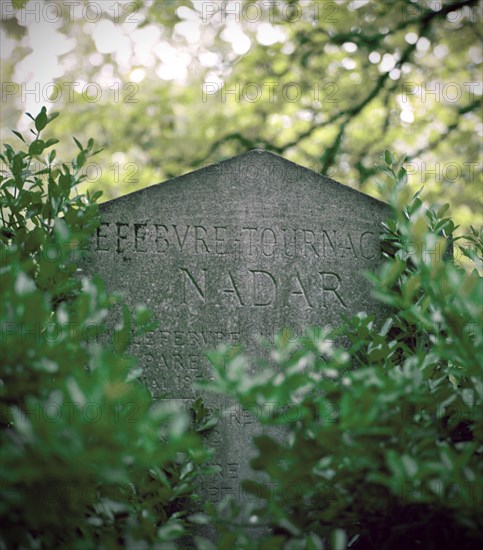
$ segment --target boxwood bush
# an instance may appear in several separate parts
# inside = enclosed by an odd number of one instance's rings
[[[95,152],[93,139],[84,146],[76,140],[80,152],[71,164],[56,161],[55,139],[42,139],[44,129],[56,116],[43,110],[33,119],[32,142],[16,131],[21,147],[17,150],[6,144],[0,158],[3,164],[0,177],[1,203],[0,260],[2,366],[0,380],[1,434],[0,466],[2,531],[0,537],[0,548],[175,548],[175,540],[187,535],[196,517],[188,515],[189,503],[196,499],[195,480],[206,468],[209,453],[182,411],[156,404],[138,379],[140,372],[125,351],[133,337],[155,327],[150,312],[141,306],[132,312],[122,304],[119,296],[107,294],[101,281],[77,276],[77,262],[99,222],[97,200],[101,193],[81,195],[75,189],[82,180],[82,167]],[[114,306],[122,309],[122,322],[110,332],[106,320]]]

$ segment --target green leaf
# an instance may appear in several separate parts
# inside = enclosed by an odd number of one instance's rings
[[[423,238],[427,230],[427,225],[426,221],[423,217],[419,217],[412,226],[411,229],[412,234],[414,238],[415,242],[419,243],[423,241]]]
[[[43,240],[44,232],[38,227],[31,231],[28,235],[25,242],[25,246],[26,250],[30,252],[35,251],[38,249]]]
[[[345,550],[347,547],[347,536],[344,530],[340,529],[336,529],[331,533],[330,542],[331,546],[331,550]]]
[[[420,198],[415,198],[413,201],[413,202],[410,209],[410,213],[411,215],[418,211],[421,206],[422,206],[422,202]]]
[[[449,203],[445,203],[438,211],[437,214],[438,218],[440,218],[449,210],[450,206],[450,204]]]
[[[198,525],[206,525],[210,523],[211,522],[210,517],[205,514],[201,513],[196,513],[191,515],[187,518],[189,521]]]
[[[24,169],[24,154],[22,153],[17,153],[13,158],[11,163],[11,167],[12,173],[16,179],[21,178],[23,167]]]
[[[18,132],[14,130],[12,130],[13,133],[20,139],[21,139],[22,142],[26,143],[25,140],[22,135]]]
[[[96,200],[102,196],[103,192],[102,190],[98,190],[93,193],[91,197],[91,202],[95,202]]]
[[[168,523],[158,529],[158,537],[163,541],[169,541],[174,540],[178,538],[184,534],[185,530],[181,523],[174,521],[169,521]]]
[[[38,132],[39,132],[44,129],[48,122],[48,119],[45,106],[44,108],[43,106],[39,114],[35,119],[35,126]]]
[[[59,116],[61,114],[58,112],[52,112],[49,116],[49,123],[51,122]]]
[[[413,458],[406,454],[402,454],[401,461],[406,473],[409,478],[413,478],[417,473],[418,471],[418,467],[417,463]]]
[[[405,300],[405,302],[408,306],[414,295],[420,287],[420,275],[416,274],[408,280],[408,281],[404,286],[402,290]]]
[[[393,155],[390,150],[386,149],[384,152],[384,157],[386,164],[390,166],[394,164],[395,160]]]
[[[133,369],[129,371],[126,378],[126,382],[131,382],[131,381],[140,379],[143,373],[143,369],[139,367]]]
[[[43,140],[37,139],[30,144],[29,149],[29,154],[33,156],[42,154],[45,148],[45,143]]]
[[[81,152],[85,150],[84,149],[81,143],[74,137],[73,138],[73,139],[75,142],[77,146]]]
[[[49,138],[45,143],[45,148],[47,148],[55,144],[59,143],[59,140],[55,138]]]
[[[218,424],[218,419],[214,415],[203,422],[198,426],[196,427],[196,431],[199,433],[206,431],[210,429],[211,429]]]
[[[319,536],[315,534],[311,534],[311,535],[307,537],[307,550],[322,550],[324,549],[324,545],[322,540]]]
[[[128,307],[125,304],[123,307],[123,319],[122,324],[115,329],[113,342],[115,350],[120,353],[124,351],[130,345],[132,338],[132,324],[131,313]]]
[[[70,174],[61,174],[59,178],[59,185],[61,189],[65,192],[66,192],[71,189],[72,177]]]
[[[407,172],[405,168],[403,167],[401,167],[398,172],[397,177],[399,182],[402,183],[407,183]]]
[[[76,159],[76,165],[77,169],[82,168],[83,165],[84,167],[85,162],[87,159],[87,152],[84,150],[78,154],[78,155]]]

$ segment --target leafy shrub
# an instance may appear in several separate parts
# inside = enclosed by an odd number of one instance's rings
[[[304,338],[292,338],[286,330],[278,338],[272,351],[272,369],[266,367],[253,376],[248,359],[238,349],[223,347],[211,354],[216,380],[203,386],[229,396],[261,418],[260,410],[271,412],[261,419],[268,425],[285,425],[288,436],[283,442],[264,434],[255,439],[259,454],[252,462],[253,468],[269,476],[266,485],[245,479],[244,488],[262,499],[251,520],[271,527],[271,534],[252,542],[242,528],[230,533],[221,514],[212,507],[211,512],[222,534],[231,537],[231,547],[269,549],[319,549],[328,541],[332,548],[380,549],[391,548],[474,548],[482,542],[482,440],[483,432],[482,409],[482,280],[476,269],[470,272],[444,259],[449,243],[462,238],[453,237],[455,226],[446,215],[448,204],[437,210],[425,207],[418,193],[411,198],[402,159],[396,163],[391,153],[386,151],[385,181],[380,185],[395,213],[385,226],[382,245],[386,259],[380,273],[368,275],[374,283],[375,295],[389,306],[387,317],[379,321],[361,312],[334,332],[308,331]],[[461,251],[475,262],[481,262],[482,236],[474,227]],[[333,340],[344,335],[350,341],[347,350],[334,345]]]
[[[96,154],[93,139],[85,147],[76,140],[80,152],[71,164],[57,163],[55,150],[50,149],[58,140],[41,138],[42,131],[56,116],[43,110],[34,119],[34,139],[29,145],[22,134],[15,132],[25,149],[17,151],[7,144],[0,158],[4,166],[0,178],[1,200],[0,259],[2,366],[0,393],[2,443],[0,461],[2,531],[0,548],[170,548],[189,531],[188,505],[196,496],[194,485],[209,455],[189,425],[186,413],[154,404],[148,391],[139,383],[135,360],[124,353],[132,337],[155,327],[150,313],[141,306],[133,313],[123,306],[123,322],[109,333],[105,320],[114,305],[122,306],[119,296],[107,294],[101,281],[76,276],[77,262],[99,221],[96,201],[101,193],[79,195],[74,191],[82,179],[81,170],[88,158]]]
[[[190,536],[190,525],[209,522],[207,515],[189,513],[197,497],[197,480],[211,471],[205,464],[210,455],[182,412],[156,403],[138,380],[140,372],[125,351],[132,338],[155,327],[151,314],[142,306],[131,313],[118,296],[107,294],[101,281],[78,276],[76,262],[98,224],[97,194],[75,194],[85,162],[95,153],[92,139],[85,147],[76,141],[80,152],[70,165],[55,163],[55,150],[43,155],[58,141],[39,137],[55,116],[44,109],[34,118],[34,140],[30,144],[16,131],[26,150],[16,151],[8,144],[0,158],[6,168],[0,177],[1,201],[0,257],[2,365],[0,392],[2,443],[0,454],[2,532],[0,548],[172,548],[196,544],[199,549],[255,548],[268,550],[321,549],[328,542],[332,548],[470,548],[481,542],[482,406],[482,280],[476,269],[472,273],[443,259],[448,241],[475,263],[481,262],[482,236],[474,228],[461,247],[445,206],[438,210],[425,208],[419,193],[410,197],[402,164],[386,153],[384,194],[394,209],[394,219],[388,220],[381,243],[387,259],[379,274],[370,274],[377,297],[388,305],[389,313],[382,321],[361,313],[333,332],[308,331],[304,338],[294,338],[284,330],[272,351],[272,368],[251,375],[249,362],[238,349],[221,348],[211,354],[216,379],[204,386],[233,398],[260,418],[260,410],[269,411],[263,422],[286,427],[287,438],[282,442],[265,435],[255,439],[259,452],[252,465],[270,479],[266,485],[246,479],[245,488],[261,499],[249,519],[251,525],[269,525],[270,531],[253,541],[243,525],[236,527],[238,508],[232,505],[233,520],[226,520],[227,502],[223,510],[205,505],[219,535],[217,544]],[[201,401],[194,404],[195,431],[213,425]],[[121,306],[122,322],[111,332],[107,320]],[[349,343],[344,350],[333,343],[342,335]],[[33,170],[34,160],[45,164],[40,170]]]

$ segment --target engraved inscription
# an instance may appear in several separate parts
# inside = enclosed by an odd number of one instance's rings
[[[137,254],[181,254],[187,256],[237,256],[265,258],[282,257],[286,258],[345,259],[373,260],[382,256],[376,232],[367,230],[349,231],[337,228],[314,228],[265,227],[251,226],[232,227],[225,225],[194,225],[174,223],[141,222],[107,222],[103,221],[97,231],[94,241],[94,249],[102,252],[113,251],[118,254],[129,252]]]
[[[266,270],[256,269],[236,270],[211,269],[202,267],[195,269],[180,267],[179,271],[181,303],[186,305],[207,304],[219,304],[225,302],[226,306],[245,307],[278,307],[298,304],[310,308],[316,307],[323,308],[339,306],[347,310],[347,305],[343,297],[343,288],[342,277],[337,273],[330,271],[319,271],[320,281],[314,281],[313,277],[307,276],[304,279],[297,268],[294,273],[290,273],[276,275]]]

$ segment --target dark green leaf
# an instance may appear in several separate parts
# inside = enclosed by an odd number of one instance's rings
[[[40,140],[39,139],[32,142],[29,147],[29,154],[34,156],[42,154],[45,148],[45,142],[42,140]]]
[[[20,140],[21,138],[21,141],[25,143],[25,140],[22,135],[18,132],[14,130],[11,131],[14,133]]]
[[[43,106],[39,114],[35,119],[35,126],[38,132],[39,132],[44,129],[48,122],[48,119],[45,106],[44,108]]]
[[[84,149],[81,143],[74,137],[73,138],[73,139],[75,142],[80,151],[82,152]]]

